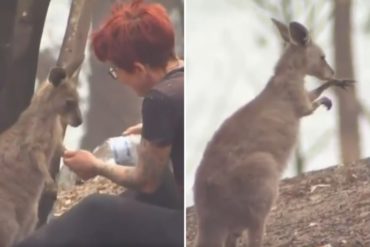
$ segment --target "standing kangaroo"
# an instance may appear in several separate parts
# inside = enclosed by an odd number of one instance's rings
[[[60,67],[56,67],[51,70],[48,79],[42,83],[33,97],[29,106],[20,116],[16,123],[0,135],[0,247],[9,247],[28,236],[34,230],[38,218],[37,213],[39,200],[44,186],[53,187],[55,184],[49,173],[49,163],[55,152],[64,152],[62,121],[76,127],[82,123],[81,114],[78,103],[79,99],[75,83],[70,82],[79,68],[82,61],[72,66],[69,71]]]
[[[275,72],[261,93],[250,102],[242,107],[224,122],[208,144],[197,172],[194,187],[194,195],[195,207],[198,218],[198,231],[196,247],[222,247],[232,234],[248,229],[249,237],[249,247],[260,247],[262,244],[265,222],[271,207],[277,197],[279,180],[297,139],[300,118],[312,114],[321,104],[330,109],[331,105],[330,99],[326,97],[318,98],[324,90],[331,86],[339,86],[344,88],[352,82],[334,80],[334,71],[327,63],[321,48],[312,41],[306,28],[297,22],[290,22],[289,27],[278,21],[273,19],[283,39],[287,44],[284,51],[275,68]],[[311,75],[323,80],[331,80],[311,92],[306,92],[304,85],[304,79],[305,75]]]

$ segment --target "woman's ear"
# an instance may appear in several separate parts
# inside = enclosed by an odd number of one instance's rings
[[[143,64],[139,62],[134,62],[133,67],[133,73],[136,74],[144,74],[142,73],[146,72],[146,66]]]

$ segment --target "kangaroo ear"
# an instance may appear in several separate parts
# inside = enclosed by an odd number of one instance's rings
[[[311,40],[310,37],[308,30],[301,24],[297,22],[292,22],[289,24],[289,28],[290,36],[293,42],[298,45],[306,46],[310,41]]]
[[[64,69],[60,67],[55,67],[53,68],[52,68],[49,74],[48,81],[54,85],[56,88],[66,77],[66,73],[65,69]]]
[[[285,43],[286,42],[290,42],[290,39],[289,30],[287,26],[281,22],[273,18],[271,18],[272,22],[274,23],[278,30],[281,36]]]

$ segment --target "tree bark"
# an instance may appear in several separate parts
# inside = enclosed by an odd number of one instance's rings
[[[66,31],[62,45],[56,65],[67,69],[66,70],[68,75],[72,75],[75,70],[70,71],[71,67],[73,68],[77,64],[81,63],[83,61],[88,34],[91,22],[91,16],[92,6],[94,5],[94,1],[88,0],[73,0],[72,3],[70,12]],[[58,171],[59,173],[60,156],[56,156],[53,160],[51,166],[51,174],[54,179],[56,178]],[[78,74],[76,74],[72,82],[78,84]],[[63,124],[64,133],[66,129],[66,124]]]
[[[361,153],[358,118],[359,114],[359,108],[355,88],[350,88],[346,91],[339,89],[336,90],[339,105],[338,109],[339,131],[341,158],[344,163],[356,160],[361,157]],[[334,33],[335,55],[335,69],[337,78],[354,78],[352,51],[352,43],[351,12],[352,0],[334,0]]]
[[[17,1],[11,0],[5,0],[0,2],[0,74],[2,75],[0,79],[0,91],[5,83],[8,79],[9,75],[9,71],[11,52],[13,35],[14,31],[14,27],[16,16],[17,5]]]
[[[88,0],[74,0],[71,5],[66,32],[64,38],[57,62],[57,66],[66,68],[67,74],[71,76],[74,71],[73,67],[83,61],[87,38],[91,20],[91,11],[94,1]],[[39,205],[39,219],[38,226],[45,224],[52,209],[56,199],[57,193],[56,191],[49,191],[46,189],[41,197]],[[56,179],[58,172],[59,174],[60,160],[60,153],[52,159],[50,166],[50,172],[53,179]],[[73,83],[78,83],[78,73],[73,79]],[[63,123],[63,128],[65,133],[66,126]]]
[[[45,19],[50,0],[6,0],[0,2],[0,55],[0,70],[1,74],[0,85],[0,133],[10,127],[17,119],[20,113],[28,106],[34,91],[34,85],[36,74],[39,51],[39,47]]]

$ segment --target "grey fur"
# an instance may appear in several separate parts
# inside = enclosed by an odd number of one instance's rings
[[[49,167],[50,161],[55,153],[64,151],[63,140],[63,132],[61,124],[62,121],[76,127],[82,122],[78,101],[79,99],[75,84],[70,82],[71,76],[64,79],[63,72],[59,67],[57,70],[53,69],[52,71],[58,71],[57,80],[63,80],[57,83],[48,81],[43,82],[33,97],[29,106],[20,116],[16,123],[0,135],[0,247],[9,247],[28,236],[34,229],[36,225],[38,217],[37,212],[39,199],[44,186],[54,187],[55,184],[49,173]]]
[[[319,97],[323,90],[329,86],[307,92],[304,87],[304,77],[308,74],[324,80],[332,79],[335,73],[326,62],[322,51],[307,35],[306,29],[300,24],[293,23],[289,26],[298,29],[294,31],[277,20],[273,20],[283,39],[288,44],[285,49],[275,68],[275,72],[261,93],[250,102],[242,107],[226,120],[216,132],[207,146],[197,171],[194,187],[194,195],[195,207],[198,217],[198,226],[197,247],[219,247],[224,246],[229,236],[247,229],[249,234],[249,247],[261,247],[262,243],[266,218],[278,194],[278,186],[280,177],[285,168],[288,159],[295,144],[298,132],[300,119],[305,116],[312,114],[318,106],[323,105],[330,109],[331,101],[326,97]]]

